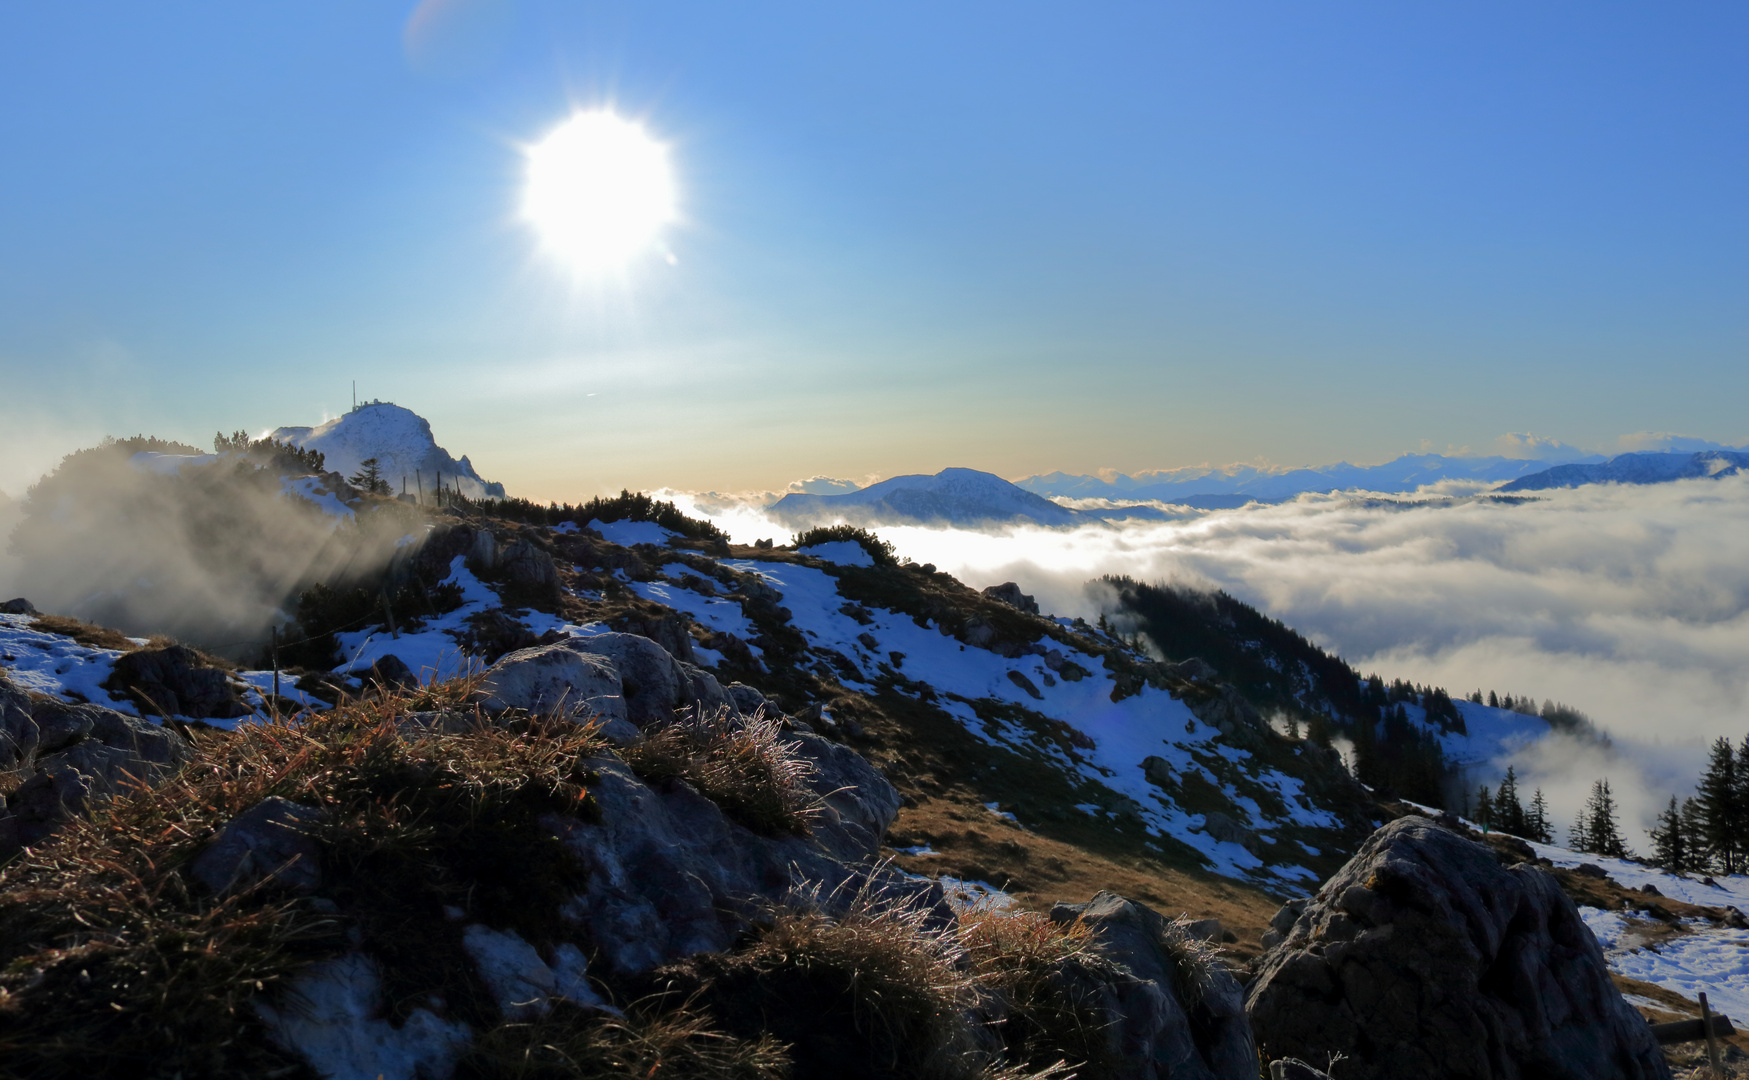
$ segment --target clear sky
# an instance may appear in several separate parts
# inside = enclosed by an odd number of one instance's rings
[[[348,407],[351,384],[428,416],[445,445],[520,494],[569,500],[624,486],[747,489],[818,473],[857,477],[965,465],[1009,475],[1266,459],[1289,463],[1382,460],[1422,445],[1485,448],[1504,431],[1530,431],[1589,447],[1640,429],[1749,440],[1749,8],[1739,3],[966,3],[610,3],[492,0],[103,4],[64,0],[0,6],[0,487],[13,493],[66,449],[136,430],[206,443],[214,430],[314,423]],[[651,250],[605,278],[579,278],[547,253],[519,213],[526,149],[578,110],[610,106],[669,148],[679,213]]]

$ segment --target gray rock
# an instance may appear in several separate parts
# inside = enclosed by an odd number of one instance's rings
[[[1184,926],[1184,932],[1190,937],[1197,940],[1218,943],[1222,941],[1226,934],[1225,928],[1218,918],[1209,918],[1191,922]]]
[[[0,614],[9,614],[35,616],[41,614],[25,597],[17,597],[0,603]]]
[[[578,651],[574,642],[568,641],[508,653],[489,669],[479,691],[485,696],[483,708],[495,712],[513,708],[541,714],[562,711],[569,715],[598,715],[607,723],[628,719],[621,680],[614,664],[604,657]]]
[[[552,556],[528,540],[520,539],[504,551],[497,561],[504,580],[524,596],[535,600],[556,603],[562,592],[558,569]]]
[[[1553,877],[1528,863],[1503,868],[1488,848],[1422,818],[1408,815],[1379,829],[1292,922],[1285,940],[1265,955],[1247,998],[1258,1041],[1273,1054],[1324,1061],[1331,1052],[1343,1053],[1342,1080],[1367,1080],[1419,1076],[1507,1080],[1536,1077],[1552,1080],[1647,1080],[1671,1075],[1645,1021],[1620,998],[1595,939]]]
[[[645,784],[619,759],[603,758],[589,762],[597,778],[590,791],[600,810],[599,823],[553,818],[548,821],[589,870],[588,888],[570,909],[609,966],[620,973],[638,973],[692,953],[725,950],[764,904],[787,897],[804,882],[818,885],[824,897],[849,897],[871,874],[897,897],[914,897],[932,905],[939,900],[939,887],[910,881],[894,870],[877,868],[878,832],[897,809],[897,795],[864,763],[865,774],[837,756],[840,746],[809,746],[838,780],[854,774],[875,789],[865,796],[859,791],[837,792],[829,801],[833,812],[818,819],[810,837],[763,837],[725,818],[719,807],[682,781],[653,789]],[[816,789],[831,781],[824,774],[816,779]]]
[[[223,670],[205,665],[198,654],[185,646],[174,645],[160,649],[145,649],[125,654],[116,660],[111,678],[106,683],[133,698],[142,715],[168,715],[199,719],[224,719],[247,715],[249,711],[229,682]]]
[[[752,716],[767,706],[767,699],[758,689],[743,683],[733,682],[723,688],[738,712],[745,716]]]
[[[975,616],[966,623],[963,634],[963,641],[968,645],[980,648],[986,647],[997,638],[997,630],[991,622],[981,616]]]
[[[1165,786],[1174,784],[1176,780],[1169,763],[1164,759],[1158,756],[1151,755],[1144,758],[1141,764],[1145,779],[1158,786]]]
[[[320,851],[314,832],[325,816],[320,809],[304,806],[273,795],[240,814],[221,829],[209,845],[191,864],[192,874],[214,894],[250,888],[271,877],[277,885],[304,896],[314,892],[321,884]]]
[[[467,554],[467,567],[476,572],[490,572],[496,568],[498,560],[498,547],[496,539],[492,533],[484,529],[473,532]]]
[[[580,653],[605,657],[617,671],[625,703],[626,717],[641,728],[650,724],[672,720],[675,709],[691,703],[684,700],[683,689],[692,690],[693,680],[668,651],[648,637],[623,633],[608,633],[585,638],[574,638],[561,644]]]
[[[40,743],[40,729],[31,714],[31,702],[28,696],[14,686],[0,673],[0,768],[13,768],[30,759]]]
[[[1225,813],[1214,811],[1205,815],[1204,832],[1217,841],[1237,843],[1249,850],[1253,850],[1260,845],[1260,839],[1255,832]]]
[[[39,769],[8,797],[7,807],[13,821],[12,836],[17,846],[30,847],[45,839],[69,820],[85,810],[93,794],[93,781],[71,765],[59,764]],[[0,848],[0,857],[10,853]]]
[[[1056,922],[1083,921],[1095,931],[1102,954],[1122,967],[1117,977],[1087,970],[1062,972],[1084,1001],[1100,1001],[1106,1013],[1109,1049],[1119,1063],[1114,1075],[1129,1080],[1254,1080],[1259,1065],[1239,984],[1220,962],[1188,941],[1181,929],[1150,908],[1110,892],[1100,892],[1087,904],[1056,904],[1049,915]]]
[[[386,654],[373,663],[366,675],[365,683],[381,685],[386,688],[407,689],[417,689],[419,685],[418,676],[395,654]]]
[[[994,599],[1028,613],[1036,615],[1041,612],[1034,597],[1023,593],[1015,582],[1007,582],[1000,585],[988,587],[982,590],[982,595]]]
[[[676,708],[694,708],[702,715],[710,715],[722,710],[738,711],[733,700],[714,676],[702,668],[690,663],[679,664],[683,679]]]

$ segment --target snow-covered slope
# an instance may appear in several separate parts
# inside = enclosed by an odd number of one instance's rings
[[[836,521],[849,521],[860,524],[937,523],[968,525],[1002,522],[1023,522],[1047,525],[1071,525],[1083,516],[992,474],[964,468],[949,468],[931,476],[919,474],[894,477],[858,491],[840,495],[788,494],[772,506],[771,515],[795,524]]]
[[[1503,492],[1568,488],[1599,483],[1648,484],[1688,479],[1730,476],[1749,466],[1749,453],[1724,450],[1711,450],[1695,453],[1635,453],[1623,454],[1601,463],[1561,465],[1523,477],[1500,487]]]
[[[351,477],[366,459],[376,458],[382,477],[398,495],[402,490],[434,492],[440,480],[446,490],[455,490],[471,498],[505,496],[503,485],[482,479],[465,455],[458,460],[436,443],[429,423],[412,411],[388,402],[370,402],[361,405],[344,415],[314,427],[280,427],[271,434],[273,438],[324,454],[327,469]]]

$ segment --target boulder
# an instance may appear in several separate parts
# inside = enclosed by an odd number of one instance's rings
[[[1175,783],[1175,778],[1170,765],[1166,760],[1156,755],[1151,755],[1144,758],[1141,764],[1145,779],[1154,785],[1164,787]]]
[[[25,597],[17,597],[0,603],[0,614],[9,614],[34,616],[40,613]]]
[[[1260,845],[1260,839],[1255,832],[1227,814],[1214,810],[1205,815],[1204,832],[1216,841],[1236,843],[1250,851]]]
[[[870,876],[897,898],[914,897],[933,905],[940,903],[939,886],[910,879],[875,862],[881,835],[899,806],[898,794],[864,761],[860,768],[837,753],[856,754],[821,739],[803,736],[803,752],[821,768],[811,783],[831,809],[815,821],[811,836],[762,837],[728,819],[719,807],[682,780],[649,788],[618,758],[593,759],[589,764],[596,778],[589,791],[599,810],[599,821],[551,820],[588,870],[588,887],[570,909],[611,970],[634,975],[696,952],[725,950],[768,904],[789,897],[795,887],[818,885],[821,897],[847,901]],[[847,778],[860,786],[843,788]]]
[[[596,655],[607,659],[618,673],[628,719],[640,728],[672,719],[676,708],[691,704],[687,698],[697,687],[698,675],[686,672],[669,652],[648,637],[624,633],[607,633],[585,638],[572,638],[563,644],[579,653]]]
[[[1034,597],[1023,593],[1015,582],[1006,582],[1000,585],[988,587],[982,590],[982,595],[1009,605],[1027,613],[1036,615],[1040,613],[1040,609]]]
[[[0,860],[19,846],[33,845],[57,830],[65,821],[88,810],[96,800],[153,782],[188,761],[192,751],[186,739],[175,731],[95,705],[51,700],[32,701],[0,678],[0,762],[31,774],[5,800],[4,818],[9,824],[0,827]]]
[[[1096,933],[1101,955],[1119,965],[1118,972],[1103,972],[1086,965],[1074,965],[1056,973],[1079,1000],[1096,1003],[1105,1014],[1108,1050],[1117,1063],[1113,1075],[1124,1080],[1255,1080],[1258,1061],[1239,983],[1218,959],[1187,937],[1184,930],[1147,906],[1109,892],[1099,892],[1089,903],[1054,905],[1049,915],[1054,922],[1082,921]]]
[[[628,720],[621,679],[613,663],[602,656],[579,652],[569,641],[515,651],[503,657],[488,670],[480,688],[486,710],[496,712],[514,708],[544,715],[560,709],[570,715],[596,715],[609,723]]]
[[[505,583],[511,587],[518,598],[527,600],[537,606],[551,607],[557,603],[563,591],[556,563],[551,555],[526,539],[520,539],[504,551],[498,559],[498,567]]]
[[[271,877],[278,885],[302,896],[314,893],[321,883],[319,847],[314,833],[324,816],[320,809],[298,804],[277,796],[270,796],[227,823],[191,865],[192,874],[214,894],[250,888]]]
[[[373,663],[365,677],[366,684],[375,684],[386,688],[403,689],[416,689],[420,686],[418,676],[395,654],[386,654]]]
[[[749,717],[767,707],[767,700],[760,690],[740,682],[733,682],[723,688],[739,713]]]
[[[1287,924],[1286,938],[1264,955],[1246,1000],[1258,1041],[1270,1054],[1319,1061],[1341,1052],[1343,1080],[1436,1076],[1465,1080],[1581,1080],[1646,1080],[1671,1076],[1648,1025],[1615,989],[1599,945],[1553,877],[1527,862],[1504,868],[1488,848],[1420,816],[1406,816],[1379,829],[1291,922],[1279,913],[1275,925]]]
[[[181,644],[163,648],[138,650],[119,657],[105,686],[131,698],[143,715],[168,715],[199,719],[226,719],[247,715],[249,711],[232,687],[223,670],[207,665],[195,651]]]

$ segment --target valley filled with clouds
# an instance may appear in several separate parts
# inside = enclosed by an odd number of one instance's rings
[[[1553,699],[1585,711],[1609,734],[1614,747],[1547,740],[1514,761],[1527,783],[1544,787],[1563,822],[1579,807],[1593,778],[1609,776],[1636,841],[1669,794],[1688,791],[1709,741],[1721,734],[1740,741],[1749,730],[1749,566],[1742,537],[1749,535],[1749,476],[1650,485],[1594,485],[1514,500],[1488,496],[1473,485],[1448,484],[1405,496],[1325,494],[1160,522],[1090,524],[1070,529],[1023,527],[976,530],[898,525],[878,529],[906,558],[934,564],[977,588],[1013,579],[1056,614],[1096,616],[1106,598],[1088,582],[1108,574],[1227,590],[1339,654],[1362,671],[1445,686],[1455,695],[1478,689]],[[755,506],[715,504],[709,508],[738,541],[791,533]]]

